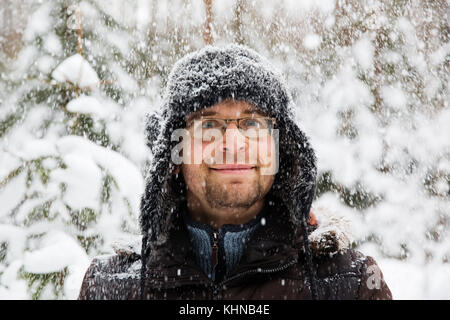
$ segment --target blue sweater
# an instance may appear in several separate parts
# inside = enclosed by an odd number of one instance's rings
[[[260,212],[256,217],[246,224],[236,225],[228,224],[223,226],[218,230],[213,229],[212,227],[206,224],[194,221],[185,214],[185,220],[191,242],[197,263],[208,277],[214,281],[220,281],[234,270],[238,265],[247,243],[256,229],[261,225],[262,214]],[[212,264],[213,247],[215,236],[218,247],[218,262],[215,268]]]

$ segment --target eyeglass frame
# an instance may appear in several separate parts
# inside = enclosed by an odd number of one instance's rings
[[[240,128],[239,124],[241,120],[256,119],[267,119],[272,121],[271,125],[266,129],[262,129],[265,130],[269,130],[269,135],[271,135],[274,128],[276,124],[276,119],[271,117],[249,117],[229,119],[217,118],[201,117],[192,120],[187,124],[186,128],[188,128],[189,129],[195,127],[193,126],[196,121],[209,120],[216,120],[225,121],[225,125],[221,128],[215,128],[213,129],[221,130],[222,134],[224,134],[228,128],[228,123],[231,122],[235,122],[238,130],[242,134],[247,138],[251,137],[247,136],[242,132],[247,131],[241,128]]]

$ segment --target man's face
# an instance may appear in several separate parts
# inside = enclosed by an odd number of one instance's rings
[[[216,213],[222,209],[241,209],[248,208],[265,197],[273,184],[275,173],[267,170],[274,167],[275,159],[275,142],[273,136],[269,134],[263,137],[247,136],[237,128],[237,122],[229,121],[226,129],[221,136],[206,141],[202,136],[194,133],[195,128],[199,128],[199,123],[202,130],[210,126],[210,121],[201,123],[201,119],[222,119],[259,118],[266,117],[256,107],[246,102],[227,100],[199,112],[191,114],[187,119],[187,127],[190,131],[190,147],[184,157],[191,159],[190,164],[182,163],[181,170],[187,186],[187,192],[203,207],[214,208]],[[192,162],[194,155],[201,156],[201,161]],[[255,122],[251,122],[249,126],[253,126]]]

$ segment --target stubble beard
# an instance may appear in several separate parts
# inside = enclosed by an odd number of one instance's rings
[[[258,180],[254,180],[253,186],[249,186],[244,190],[244,186],[241,186],[237,183],[233,184],[233,183],[224,184],[223,182],[218,182],[207,179],[205,182],[206,200],[211,208],[249,208],[258,201],[262,199],[263,188],[261,184]]]

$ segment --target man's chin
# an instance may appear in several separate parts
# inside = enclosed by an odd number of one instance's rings
[[[245,209],[249,208],[256,203],[257,200],[253,201],[244,200],[230,199],[207,199],[208,203],[209,204],[211,208],[222,209]]]
[[[206,184],[206,199],[211,207],[220,208],[247,208],[251,206],[261,199],[261,187],[258,185],[250,185],[241,181],[232,181],[228,183],[210,184]]]

